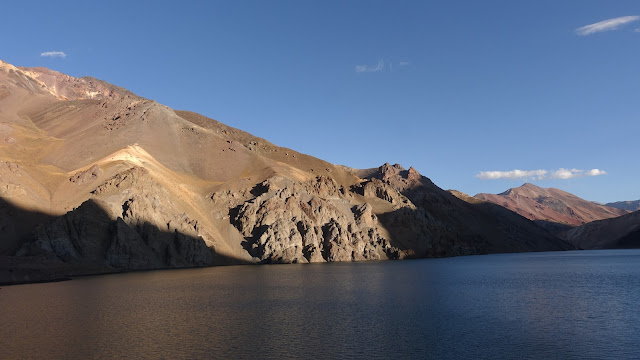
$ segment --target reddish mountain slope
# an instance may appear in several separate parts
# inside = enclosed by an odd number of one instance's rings
[[[593,221],[616,217],[626,214],[630,211],[601,205],[585,200],[567,192],[553,188],[543,188],[527,183],[519,187],[510,189],[500,194],[488,194],[482,193],[474,196],[478,199],[495,203],[515,212],[531,220],[541,220],[577,226]]]

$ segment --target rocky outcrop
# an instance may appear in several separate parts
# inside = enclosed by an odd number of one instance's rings
[[[294,182],[280,177],[272,178],[259,185],[263,193],[238,207],[233,218],[233,223],[246,238],[245,247],[250,254],[261,262],[270,263],[302,263],[311,262],[373,260],[392,258],[397,255],[397,249],[392,248],[387,239],[381,235],[377,218],[373,213],[371,205],[366,203],[357,205],[349,201],[350,195],[330,178],[320,176],[313,180],[305,182]]]
[[[355,193],[363,196],[366,198],[378,198],[388,202],[396,207],[409,206],[413,206],[410,201],[392,186],[379,179],[373,178],[371,179],[352,186],[351,190]]]
[[[149,172],[147,169],[137,166],[131,168],[122,172],[118,173],[102,184],[90,192],[95,195],[101,195],[111,193],[119,193],[121,190],[133,187],[140,187],[141,185],[145,187],[150,186],[159,187],[159,185],[151,179],[149,177]]]
[[[89,169],[83,171],[79,171],[74,174],[70,177],[69,176],[69,181],[77,185],[81,185],[92,182],[98,178],[102,174],[102,170],[96,165],[92,165]]]

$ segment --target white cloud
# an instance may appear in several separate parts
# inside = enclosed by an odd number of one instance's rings
[[[606,171],[598,169],[592,169],[587,171],[576,169],[571,169],[560,168],[560,169],[551,171],[545,170],[521,170],[517,169],[509,171],[483,171],[477,174],[476,177],[485,180],[508,179],[534,179],[538,180],[549,179],[568,179],[586,176],[598,176],[607,174]]]
[[[575,30],[577,34],[583,36],[599,32],[615,30],[624,25],[639,20],[640,16],[622,16],[624,17],[619,17],[605,20],[592,24],[581,27]]]
[[[54,57],[66,58],[67,55],[64,52],[60,51],[48,51],[40,54],[41,57]]]
[[[542,178],[547,174],[547,170],[531,170],[525,171],[517,169],[509,171],[483,171],[476,175],[476,177],[488,180],[492,180],[504,178],[509,179],[535,178]]]
[[[597,169],[593,169],[586,172],[586,176],[594,176],[605,175],[607,174],[606,171]]]
[[[399,61],[399,66],[408,66],[409,64],[409,62],[405,61],[401,61],[400,63]]]
[[[577,169],[573,169],[571,170],[562,168],[552,172],[551,171],[550,178],[557,179],[569,179],[575,177],[578,173]]]
[[[384,60],[380,59],[378,63],[375,65],[356,65],[354,70],[358,73],[367,72],[379,72],[384,70],[385,66]]]

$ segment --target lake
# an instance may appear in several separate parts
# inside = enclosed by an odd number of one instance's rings
[[[5,286],[0,289],[0,359],[36,358],[82,359],[103,358],[193,359],[198,358],[318,358],[551,359],[617,359],[640,358],[640,250],[602,250],[543,253],[509,254],[401,261],[299,265],[236,266],[132,273],[79,278],[67,282]]]

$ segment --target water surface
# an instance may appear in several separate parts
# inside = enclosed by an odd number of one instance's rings
[[[403,261],[306,265],[239,266],[123,274],[81,278],[66,282],[9,286],[0,288],[0,358],[53,358],[76,359],[107,358],[168,358],[172,359],[215,358],[414,358],[568,359],[640,358],[640,311],[640,250],[603,250],[545,253],[511,254]]]

